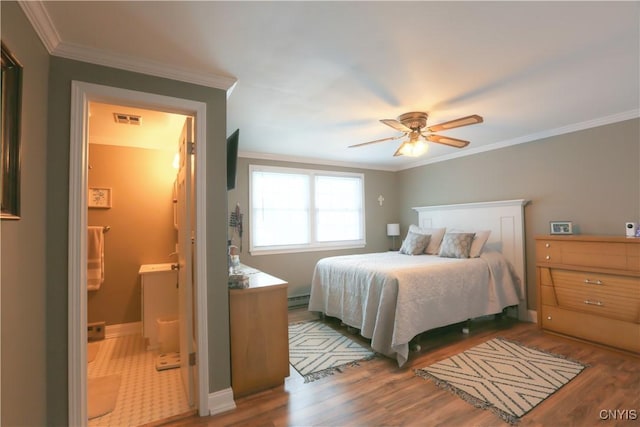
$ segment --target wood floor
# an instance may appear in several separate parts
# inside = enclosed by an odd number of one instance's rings
[[[194,416],[174,421],[166,425],[177,427],[200,426],[466,426],[509,426],[490,411],[476,408],[449,392],[439,388],[432,382],[415,376],[413,370],[424,367],[495,337],[503,337],[537,348],[575,359],[589,365],[582,373],[523,417],[518,426],[640,426],[640,358],[540,332],[535,324],[518,322],[510,319],[486,319],[471,323],[469,336],[461,334],[459,326],[426,333],[419,337],[420,351],[412,353],[406,365],[400,369],[394,360],[383,357],[364,362],[360,366],[347,368],[342,372],[307,384],[292,367],[290,376],[283,386],[237,400],[235,410],[209,417]],[[310,314],[303,310],[290,311],[290,322],[308,319]],[[337,320],[327,319],[332,326],[346,332]]]

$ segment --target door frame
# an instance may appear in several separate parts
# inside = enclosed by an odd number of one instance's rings
[[[88,124],[89,102],[103,102],[194,116],[196,141],[195,150],[195,211],[196,244],[194,256],[196,289],[196,300],[195,304],[197,336],[196,358],[197,362],[197,392],[196,406],[201,417],[208,415],[209,372],[208,359],[206,229],[207,221],[206,202],[206,104],[202,102],[72,80],[71,95],[69,187],[68,260],[68,377],[69,425],[87,426],[87,326],[87,232],[88,150]]]

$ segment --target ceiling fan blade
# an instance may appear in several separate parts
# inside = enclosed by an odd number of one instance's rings
[[[457,119],[431,126],[427,128],[430,132],[436,132],[450,129],[484,122],[483,119],[480,115],[471,115],[461,118]]]
[[[454,138],[446,137],[435,135],[423,135],[426,139],[432,142],[438,143],[450,146],[457,148],[464,148],[471,142]]]
[[[380,139],[367,142],[363,143],[356,144],[354,145],[348,146],[348,148],[353,148],[367,145],[386,141],[395,140],[403,137],[405,136],[404,134],[398,136]]]
[[[408,133],[412,131],[413,130],[403,124],[397,120],[393,119],[383,119],[379,121],[399,131]]]

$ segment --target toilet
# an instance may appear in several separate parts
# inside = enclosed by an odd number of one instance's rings
[[[172,352],[179,352],[179,342],[178,281],[177,270],[173,270],[171,262],[162,264],[146,264],[140,266],[139,273],[141,280],[142,328],[147,350],[156,350],[163,353]]]

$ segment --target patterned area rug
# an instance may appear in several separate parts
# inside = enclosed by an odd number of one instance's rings
[[[318,321],[299,323],[289,325],[289,355],[291,364],[304,378],[306,383],[332,374],[347,366],[357,366],[359,361],[375,358],[375,353],[366,348],[323,323]]]
[[[579,374],[586,366],[560,356],[529,348],[508,340],[496,338],[432,365],[415,371],[417,375],[434,380],[437,385],[449,390],[477,407],[491,410],[507,422],[514,424],[524,415]]]

